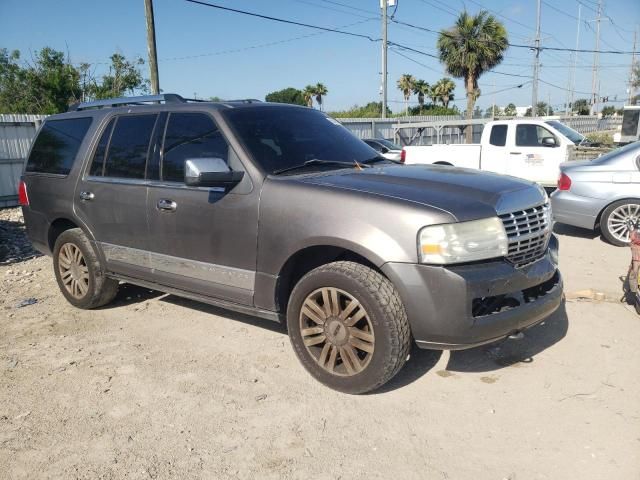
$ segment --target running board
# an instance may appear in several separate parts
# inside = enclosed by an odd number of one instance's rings
[[[284,315],[271,311],[214,298],[204,295],[182,290],[153,282],[143,280],[119,274],[110,273],[106,276],[128,283],[170,294],[207,304],[224,309],[280,323],[284,323]]]

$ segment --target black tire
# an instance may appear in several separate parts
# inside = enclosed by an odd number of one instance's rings
[[[406,362],[411,344],[411,335],[406,313],[398,293],[392,283],[377,271],[355,262],[339,261],[319,267],[309,272],[297,283],[290,297],[287,313],[287,324],[291,343],[297,356],[307,371],[316,379],[330,388],[346,393],[355,394],[365,393],[380,387],[394,377]],[[329,371],[321,366],[305,344],[301,329],[304,316],[301,316],[304,302],[318,291],[327,288],[336,290],[356,300],[359,305],[357,309],[363,308],[366,314],[366,322],[365,331],[372,331],[374,349],[370,354],[357,350],[358,355],[364,355],[364,368],[352,374],[341,375]],[[347,343],[359,340],[352,334],[354,326],[344,327]],[[329,344],[327,329],[331,319],[327,318],[321,326],[326,334],[324,344],[329,345],[329,349],[339,348]],[[341,357],[337,362],[342,362],[334,368],[347,368]],[[346,321],[358,316],[349,314]],[[347,306],[351,303],[343,303]]]
[[[617,238],[615,233],[609,224],[613,213],[620,207],[627,205],[632,205],[635,211],[636,207],[640,213],[640,200],[632,199],[628,199],[617,201],[606,207],[601,216],[600,223],[600,229],[603,237],[610,243],[616,246],[627,246],[629,242],[622,241],[620,238]]]
[[[98,258],[87,237],[80,228],[65,230],[56,240],[53,253],[53,265],[56,278],[61,292],[69,303],[78,308],[85,309],[97,308],[111,302],[118,292],[118,281],[105,276],[104,270]],[[61,249],[77,249],[83,254],[80,262],[81,268],[86,266],[87,278],[82,288],[87,291],[81,291],[78,286],[78,296],[71,293],[63,281],[62,263],[66,263],[61,258]],[[63,257],[67,254],[62,252]]]

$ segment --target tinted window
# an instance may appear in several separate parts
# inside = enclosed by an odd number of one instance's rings
[[[381,152],[382,150],[382,149],[381,145],[375,142],[371,141],[365,141],[365,143],[376,150],[376,151]]]
[[[104,168],[104,176],[122,178],[144,179],[145,175],[145,169],[150,140],[155,123],[157,115],[138,115],[136,116],[126,116],[118,117],[113,130]]]
[[[184,182],[184,163],[186,159],[220,157],[227,163],[228,151],[228,146],[222,134],[208,115],[197,113],[172,113],[169,118],[165,136],[162,165],[162,179],[168,181]]]
[[[104,131],[100,139],[95,152],[92,162],[89,174],[93,176],[102,176],[103,172],[103,167],[109,140],[112,132],[115,119],[112,119],[107,126]]]
[[[391,150],[402,150],[402,147],[388,140],[384,139],[379,139],[378,141],[385,146]]]
[[[563,135],[576,144],[579,144],[584,141],[586,137],[578,132],[572,129],[566,125],[558,121],[547,121],[546,123],[553,127]]]
[[[543,146],[542,140],[547,137],[556,138],[550,131],[543,127],[531,124],[521,124],[516,126],[516,146],[529,146],[534,147]]]
[[[507,125],[493,125],[490,136],[490,144],[496,146],[505,146],[506,144],[507,129]]]
[[[46,121],[36,139],[26,167],[26,172],[35,172],[67,175],[70,171],[82,141],[91,123],[91,118],[74,118],[76,119]]]
[[[636,136],[638,131],[638,124],[640,120],[640,109],[629,109],[624,111],[622,124],[621,131],[621,135],[626,136]]]
[[[345,168],[353,167],[354,161],[363,162],[374,157],[371,148],[352,134],[335,120],[316,110],[296,107],[257,106],[225,110],[223,113],[247,147],[255,161],[269,173],[314,159],[328,160],[345,163]],[[316,165],[315,168],[343,168],[335,165]]]

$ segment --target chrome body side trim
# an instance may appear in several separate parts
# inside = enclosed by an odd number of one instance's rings
[[[251,291],[255,289],[255,272],[237,268],[219,265],[166,255],[137,249],[100,242],[101,247],[108,262],[119,262],[150,269],[152,273],[156,271],[173,274]]]

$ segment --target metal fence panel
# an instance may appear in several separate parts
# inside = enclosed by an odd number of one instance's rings
[[[0,119],[0,207],[17,206],[17,191],[19,179],[22,172],[24,163],[32,141],[39,125],[45,117],[41,115],[13,115],[1,114]]]

